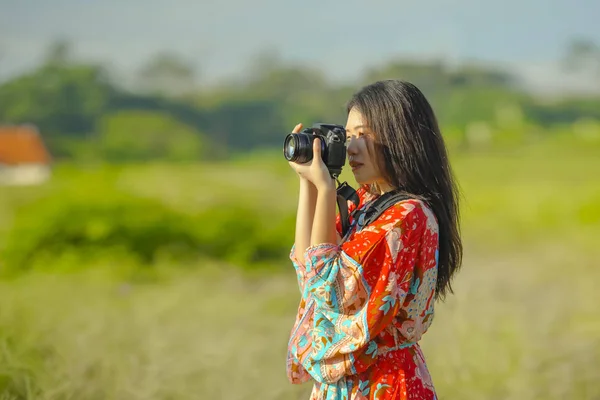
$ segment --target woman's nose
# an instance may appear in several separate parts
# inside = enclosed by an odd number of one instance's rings
[[[348,155],[356,155],[358,151],[357,145],[354,139],[352,138],[348,140],[347,145],[347,151]]]

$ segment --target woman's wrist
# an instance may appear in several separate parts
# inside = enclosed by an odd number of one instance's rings
[[[317,190],[317,189],[313,183],[309,180],[306,178],[300,176],[300,187],[307,190],[308,192],[316,194]]]
[[[320,192],[324,192],[335,191],[335,181],[332,179],[319,183],[319,185],[315,185],[318,191]]]

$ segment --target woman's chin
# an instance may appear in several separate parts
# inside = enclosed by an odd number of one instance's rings
[[[354,174],[355,181],[356,181],[358,185],[363,186],[371,184],[372,182],[371,180],[365,179],[358,174]]]
[[[354,174],[354,178],[357,183],[361,186],[365,185],[367,183],[356,174]]]

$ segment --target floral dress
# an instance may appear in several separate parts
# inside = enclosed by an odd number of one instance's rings
[[[308,247],[302,260],[297,260],[293,246],[290,258],[296,270],[301,298],[288,346],[287,373],[289,381],[297,385],[311,380],[315,383],[309,400],[373,400],[436,399],[434,387],[418,342],[433,321],[438,255],[438,227],[436,218],[429,207],[422,201],[412,199],[401,201],[387,209],[377,220],[364,227],[351,219],[351,229],[340,245],[324,244]],[[377,196],[369,194],[364,185],[357,191],[360,199],[359,208],[367,207]],[[341,228],[339,213],[336,225],[339,233]],[[348,211],[352,212],[354,205],[350,202]]]

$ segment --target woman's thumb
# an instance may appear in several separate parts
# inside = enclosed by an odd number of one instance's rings
[[[314,139],[313,144],[313,157],[317,158],[318,156],[320,159],[321,153],[321,139],[317,137],[317,138]]]

